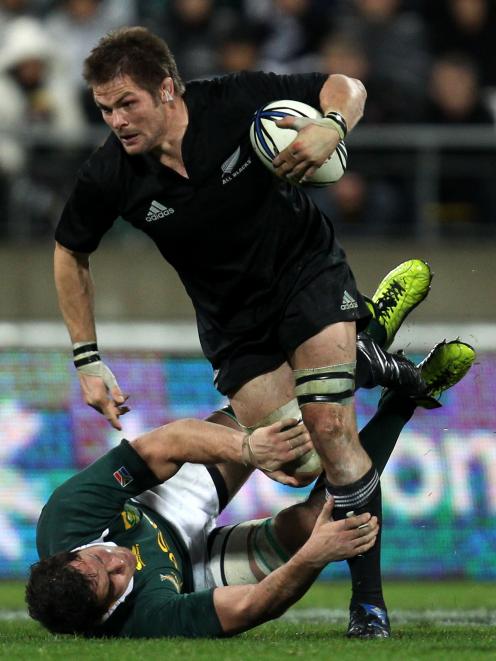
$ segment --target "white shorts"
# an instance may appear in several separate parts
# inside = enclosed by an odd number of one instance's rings
[[[188,464],[183,465],[176,475],[166,482],[137,496],[134,500],[149,507],[168,521],[180,536],[191,558],[195,591],[225,585],[257,583],[288,559],[288,555],[276,541],[272,527],[272,519],[264,519],[245,522],[234,526],[216,527],[216,519],[220,512],[220,503],[225,494],[220,494],[211,474],[204,465]]]

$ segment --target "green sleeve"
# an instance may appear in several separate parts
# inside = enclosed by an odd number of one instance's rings
[[[119,635],[134,638],[183,637],[195,638],[200,637],[218,637],[224,634],[214,606],[213,597],[214,588],[187,594],[175,594],[171,591],[162,591],[158,590],[151,594],[143,595],[143,600],[137,600],[133,610],[133,615]]]
[[[63,550],[68,550],[99,539],[112,524],[118,518],[126,501],[159,483],[156,477],[127,441],[123,440],[119,446],[111,450],[101,458],[57,488],[43,509],[37,527],[37,547],[40,557],[46,557]]]

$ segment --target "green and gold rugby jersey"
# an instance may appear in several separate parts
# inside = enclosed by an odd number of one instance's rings
[[[43,509],[37,527],[37,547],[40,557],[47,557],[63,550],[70,550],[92,542],[111,542],[129,548],[136,557],[137,563],[132,591],[104,623],[91,632],[95,636],[150,637],[173,636],[201,637],[222,635],[222,629],[213,605],[213,589],[194,592],[190,559],[181,539],[167,521],[149,508],[129,499],[158,484],[156,477],[127,441],[123,440],[119,446],[57,488]]]

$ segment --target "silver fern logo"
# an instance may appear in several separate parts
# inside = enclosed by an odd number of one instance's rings
[[[240,157],[241,149],[239,145],[232,155],[230,155],[226,161],[221,165],[222,175],[223,177],[231,175]]]
[[[240,166],[237,168],[241,153],[241,148],[239,145],[237,148],[229,158],[225,160],[221,166],[222,176],[222,185],[227,184],[244,171],[251,163],[251,156]]]

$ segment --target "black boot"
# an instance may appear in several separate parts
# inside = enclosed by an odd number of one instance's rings
[[[357,366],[356,387],[372,388],[378,386],[390,388],[411,396],[420,397],[425,394],[428,389],[427,385],[423,379],[419,368],[401,353],[392,354],[385,351],[365,333],[359,333],[357,340]]]

